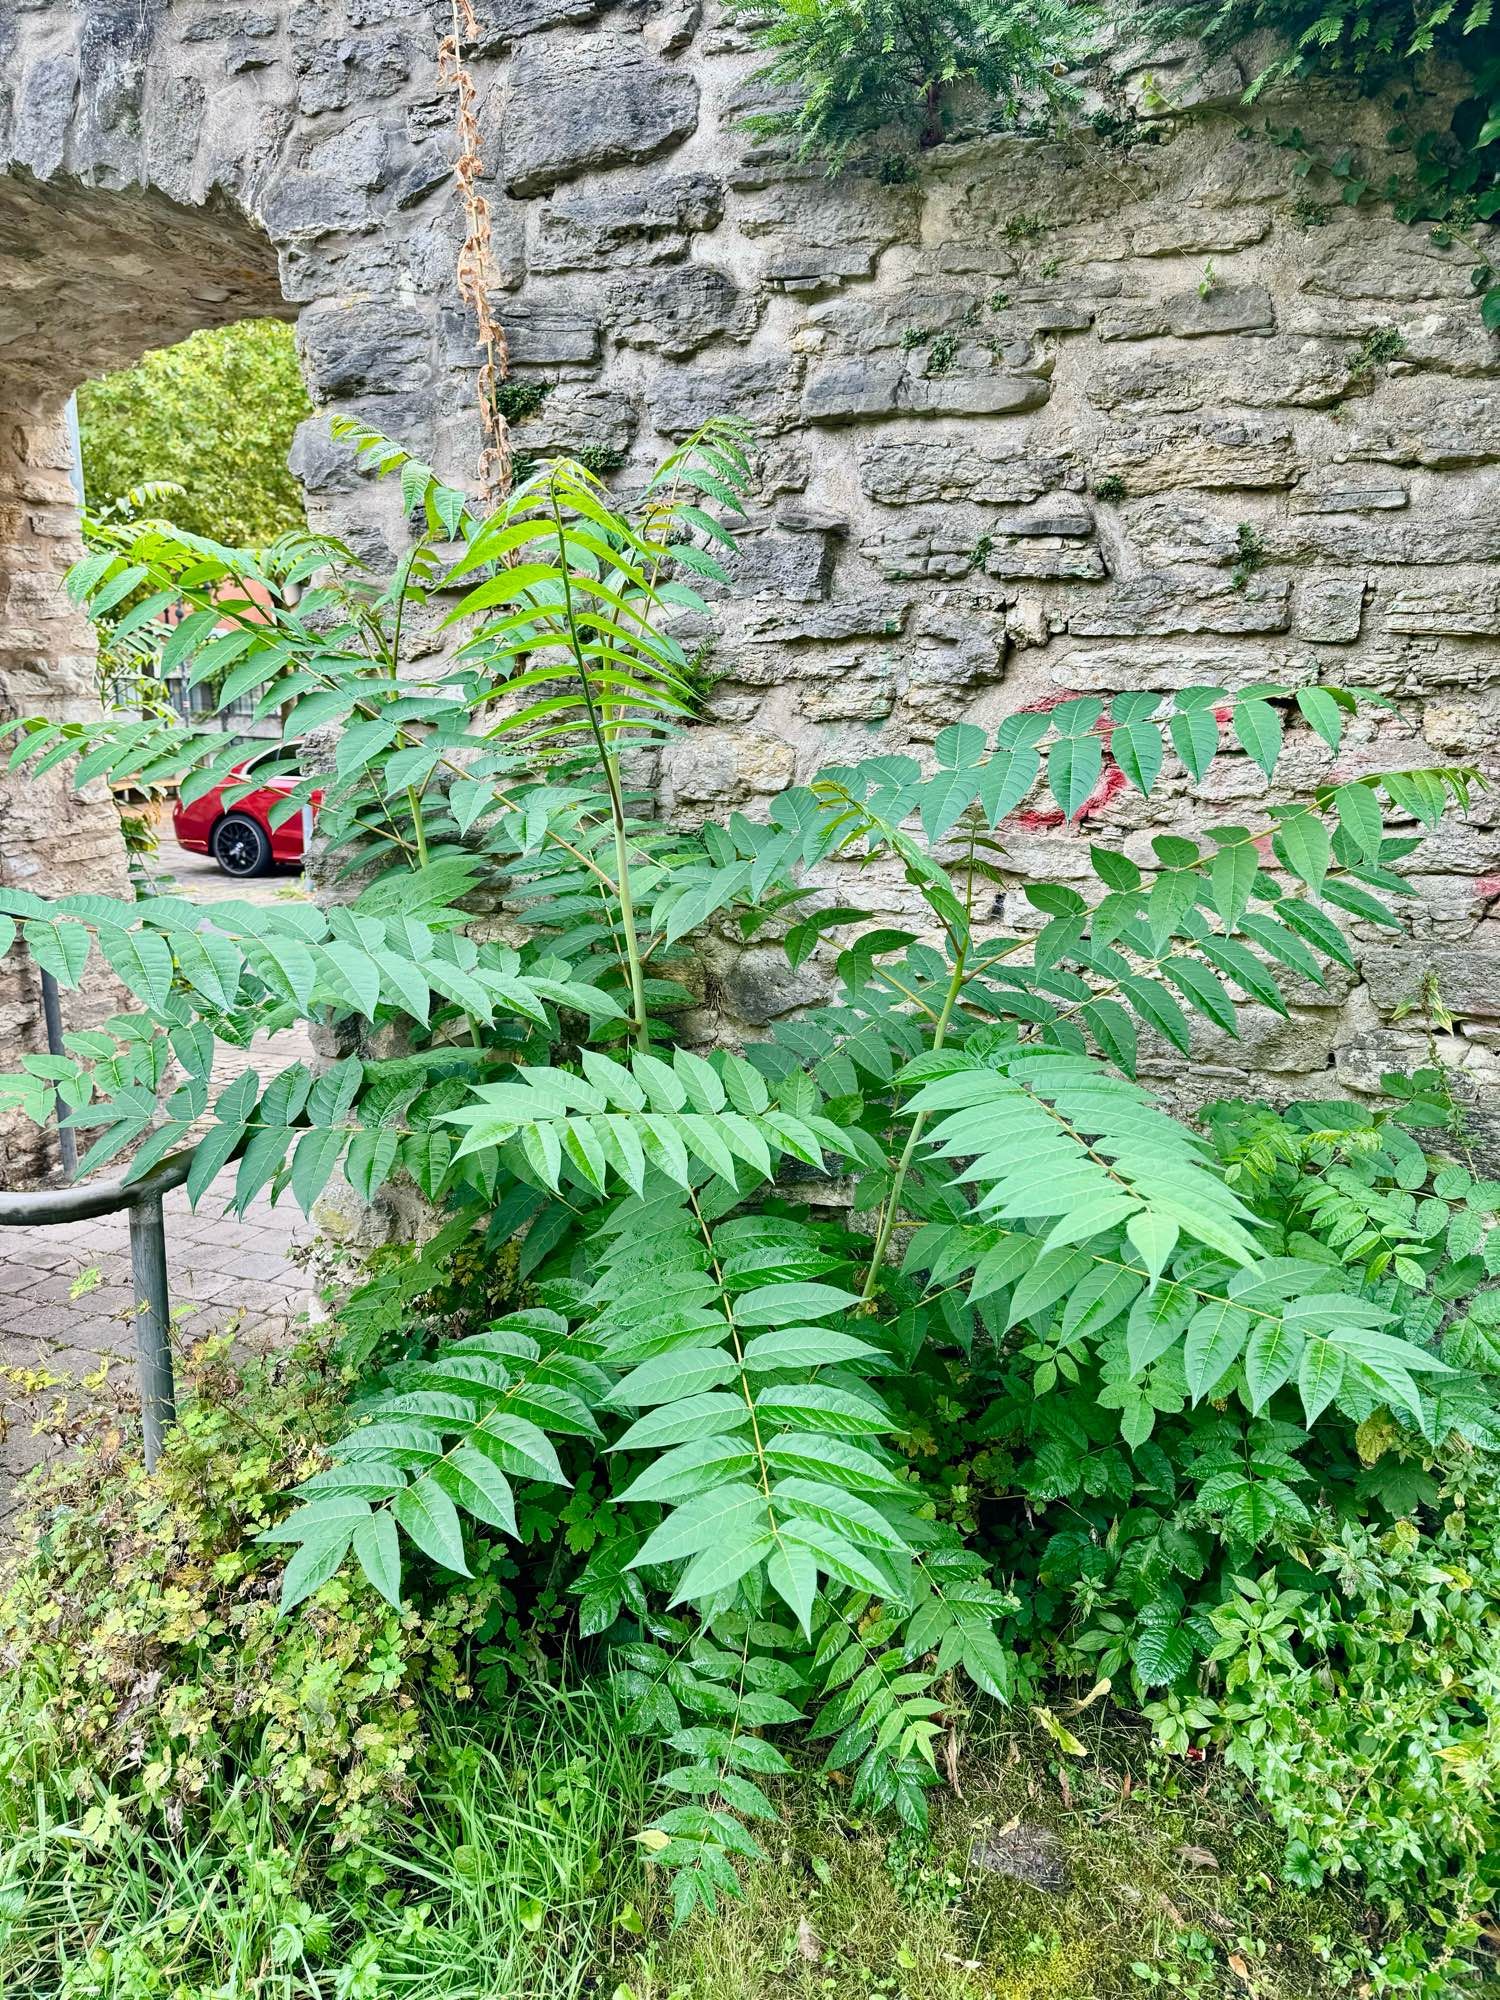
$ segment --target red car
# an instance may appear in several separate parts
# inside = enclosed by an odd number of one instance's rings
[[[173,832],[178,843],[189,851],[211,855],[224,874],[241,879],[263,874],[275,863],[297,864],[303,859],[306,812],[295,813],[279,825],[273,825],[269,814],[278,799],[294,789],[299,780],[292,774],[269,776],[263,785],[228,804],[223,793],[235,790],[262,765],[273,764],[282,753],[278,747],[242,762],[218,787],[185,806],[178,802],[173,811]],[[313,793],[314,808],[322,794]]]

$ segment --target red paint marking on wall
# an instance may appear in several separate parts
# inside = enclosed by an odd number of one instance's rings
[[[1110,755],[1108,748],[1113,725],[1107,718],[1101,718],[1092,732],[1101,737],[1105,747],[1100,779],[1075,816],[1077,822],[1098,816],[1108,804],[1128,784],[1125,775]],[[1015,811],[1004,823],[1029,831],[1055,830],[1067,823],[1061,808],[1036,808]],[[1068,701],[1085,698],[1088,691],[1062,690],[1042,697],[1024,706],[1023,713],[1046,713]]]
[[[1474,887],[1477,900],[1487,902],[1500,898],[1500,874],[1475,878]]]

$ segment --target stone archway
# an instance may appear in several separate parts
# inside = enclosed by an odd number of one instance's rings
[[[440,424],[435,348],[461,349],[461,332],[435,308],[456,249],[454,215],[413,214],[414,203],[450,180],[443,119],[418,120],[402,86],[411,77],[434,96],[437,32],[326,41],[324,8],[219,9],[154,0],[90,0],[44,8],[0,0],[0,716],[84,717],[96,706],[92,630],[67,602],[61,579],[81,551],[65,409],[77,384],[200,330],[251,317],[304,318],[304,366],[315,401],[353,406],[431,456],[473,454],[472,420],[463,409]],[[49,894],[125,887],[118,821],[102,783],[75,793],[64,771],[13,780],[0,757],[0,883]],[[399,528],[399,498],[362,486],[318,419],[300,439],[297,461],[314,517],[379,559]],[[44,1043],[35,974],[15,953],[0,969],[0,1071]],[[0,1119],[0,1185],[15,1185],[46,1169],[48,1146],[32,1128]],[[64,1004],[70,1026],[109,1010],[107,996],[69,995]]]
[[[226,207],[193,211],[144,193],[106,192],[8,174],[0,182],[0,719],[36,715],[75,720],[96,711],[92,634],[63,591],[65,569],[81,553],[66,418],[67,399],[82,378],[130,364],[150,348],[174,343],[196,329],[255,315],[285,314],[274,252],[262,233]],[[60,769],[37,777],[0,777],[0,882],[50,895],[83,889],[118,891],[126,885],[118,822],[102,782],[78,792]],[[14,1047],[36,1046],[37,993],[25,967],[12,962],[0,977],[0,1039]],[[10,1179],[33,1162],[7,1158],[0,1179]],[[80,1026],[89,1006],[81,997],[70,1004],[71,1021]]]

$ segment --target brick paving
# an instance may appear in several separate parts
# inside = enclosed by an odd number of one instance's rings
[[[134,1336],[127,1217],[123,1212],[89,1221],[46,1227],[0,1230],[0,1366],[65,1376],[78,1386],[109,1360],[108,1390],[128,1389],[133,1381]],[[181,1188],[164,1200],[169,1283],[178,1348],[227,1329],[252,1346],[280,1342],[309,1301],[309,1285],[294,1253],[310,1239],[310,1227],[288,1194],[274,1208],[263,1191],[240,1218],[226,1211],[237,1170],[231,1165],[192,1210]],[[167,846],[161,860],[176,892],[204,902],[230,896],[267,903],[300,893],[299,877],[287,872],[232,885],[206,860]],[[12,1511],[16,1478],[56,1446],[32,1431],[37,1403],[0,1378],[0,1521]],[[253,1063],[266,1075],[312,1053],[304,1029],[259,1041],[248,1051],[223,1050],[214,1070],[218,1085]],[[77,1386],[74,1395],[104,1393]]]

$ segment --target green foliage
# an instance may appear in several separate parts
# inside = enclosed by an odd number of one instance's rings
[[[0,1610],[0,1652],[5,1660],[0,1795],[78,1826],[80,1839],[104,1848],[120,1827],[158,1833],[197,1824],[233,1792],[251,1787],[274,1815],[312,1824],[329,1853],[346,1853],[380,1832],[407,1797],[425,1752],[418,1688],[433,1699],[467,1694],[467,1638],[502,1600],[498,1585],[487,1580],[400,1618],[355,1578],[331,1585],[300,1622],[276,1616],[279,1553],[259,1539],[277,1513],[277,1494],[319,1460],[319,1441],[336,1421],[342,1385],[310,1353],[238,1368],[213,1345],[198,1357],[193,1388],[151,1479],[102,1413],[87,1446],[32,1481]]]
[[[1487,327],[1500,328],[1500,287],[1488,224],[1500,215],[1500,38],[1494,0],[1163,0],[1148,11],[1149,29],[1160,38],[1199,37],[1210,59],[1256,34],[1271,34],[1280,51],[1251,83],[1248,99],[1291,80],[1314,77],[1347,78],[1364,90],[1395,89],[1398,120],[1387,135],[1391,147],[1409,163],[1384,173],[1361,164],[1350,147],[1306,141],[1300,129],[1268,128],[1272,138],[1301,154],[1303,173],[1321,172],[1335,185],[1340,202],[1353,206],[1368,197],[1384,200],[1403,221],[1431,223],[1434,243],[1472,248],[1475,260],[1470,277]],[[1451,65],[1467,79],[1467,90],[1453,110],[1436,123],[1427,86],[1433,61]],[[1298,206],[1303,222],[1325,220],[1305,198]]]
[[[549,380],[508,378],[496,387],[494,398],[496,410],[511,423],[523,422],[540,411],[553,385]]]
[[[670,1873],[678,1920],[736,1890],[798,1736],[823,1746],[855,1809],[923,1825],[957,1689],[1008,1701],[1060,1666],[1188,1701],[1218,1669],[1216,1612],[1309,1534],[1330,1489],[1382,1507],[1391,1493],[1346,1468],[1373,1423],[1418,1462],[1498,1443],[1486,1314],[1489,1190],[1425,1153],[1426,1083],[1374,1123],[1187,1128],[1135,1081],[1139,1053],[1236,1031],[1244,1007],[1288,1012],[1287,977],[1317,985],[1355,960],[1345,923],[1399,929],[1406,857],[1479,780],[1463,767],[1380,773],[1268,800],[1252,823],[1155,838],[1148,862],[1096,843],[1088,889],[1013,879],[1000,824],[1035,796],[1075,822],[1111,756],[1136,792],[1198,783],[1227,754],[1274,780],[1285,748],[1336,754],[1349,716],[1379,698],[1276,684],[1089,697],[939,733],[930,763],[892,755],[825,770],[750,819],[678,834],[654,821],[627,774],[691,711],[691,666],[671,628],[718,585],[747,479],[740,428],[713,424],[669,459],[628,514],[576,463],[544,465],[485,520],[388,439],[339,426],[426,527],[389,581],[332,543],[295,536],[256,558],[152,525],[124,524],[72,573],[75,598],[97,612],[138,591],[193,607],[173,636],[192,672],[284,719],[289,763],[304,730],[342,728],[324,788],[320,827],[351,885],[332,910],[0,898],[0,921],[69,985],[101,957],[145,1007],[6,1081],[7,1102],[99,1130],[93,1161],[136,1146],[131,1173],[196,1138],[192,1194],[234,1158],[241,1204],[267,1185],[310,1207],[336,1170],[366,1196],[400,1175],[444,1209],[440,1239],[369,1287],[344,1351],[361,1380],[338,1432],[261,1541],[286,1556],[280,1601],[316,1621],[362,1586],[406,1617],[465,1577],[516,1564],[519,1616],[546,1635],[573,1621],[612,1677],[630,1728],[670,1753],[644,1843]],[[792,967],[820,953],[838,997],[741,1051],[684,1046],[683,947],[710,925],[723,937],[779,937]],[[169,774],[201,791],[239,756],[220,736],[119,720],[14,726],[16,767]],[[216,1049],[281,1021],[376,1026],[380,1051],[213,1087]],[[993,1497],[1068,1524],[993,1544],[951,1469],[956,1438],[993,1463]],[[912,930],[831,899],[830,863],[904,879]],[[500,1253],[488,1311],[443,1314],[446,1260]],[[441,602],[457,650],[404,677],[403,634]],[[832,1175],[848,1176],[874,1238],[830,1218]],[[252,579],[276,607],[269,624],[234,614]],[[469,934],[474,895],[504,919]],[[925,1468],[923,1434],[951,1441]],[[319,572],[295,608],[285,586]]]
[[[926,0],[912,8],[892,0],[775,0],[775,4],[748,17],[751,34],[773,57],[758,79],[796,94],[788,109],[758,115],[745,122],[753,132],[796,139],[799,157],[822,157],[834,171],[858,148],[880,135],[885,147],[879,178],[890,183],[891,141],[926,147],[939,143],[967,110],[996,127],[1044,120],[1070,97],[1060,78],[1085,57],[1095,26],[1094,11],[1066,0]]]
[[[1368,385],[1375,377],[1377,370],[1389,362],[1400,359],[1406,352],[1406,340],[1399,330],[1391,327],[1376,328],[1365,335],[1350,356],[1350,384],[1362,387]]]
[[[1230,1761],[1251,1774],[1274,1816],[1290,1836],[1286,1870],[1308,1888],[1338,1874],[1352,1874],[1398,1924],[1413,1901],[1462,1918],[1452,1943],[1470,1946],[1500,1884],[1496,1780],[1500,1773],[1500,1677],[1492,1641],[1500,1584],[1500,1525],[1491,1470],[1472,1468],[1431,1492],[1427,1533],[1410,1517],[1385,1528],[1346,1520],[1309,1549],[1316,1568],[1301,1590],[1285,1587],[1273,1572],[1258,1586],[1247,1581],[1214,1614],[1225,1693],[1214,1727]],[[1272,1670],[1255,1669],[1259,1635],[1274,1618],[1280,1626]]]
[[[263,320],[197,332],[175,347],[152,352],[134,367],[81,385],[78,402],[85,485],[90,511],[101,516],[147,482],[170,482],[174,487],[166,506],[179,528],[234,544],[257,545],[305,527],[302,491],[286,464],[294,430],[311,409],[299,371],[292,329],[281,321]]]

